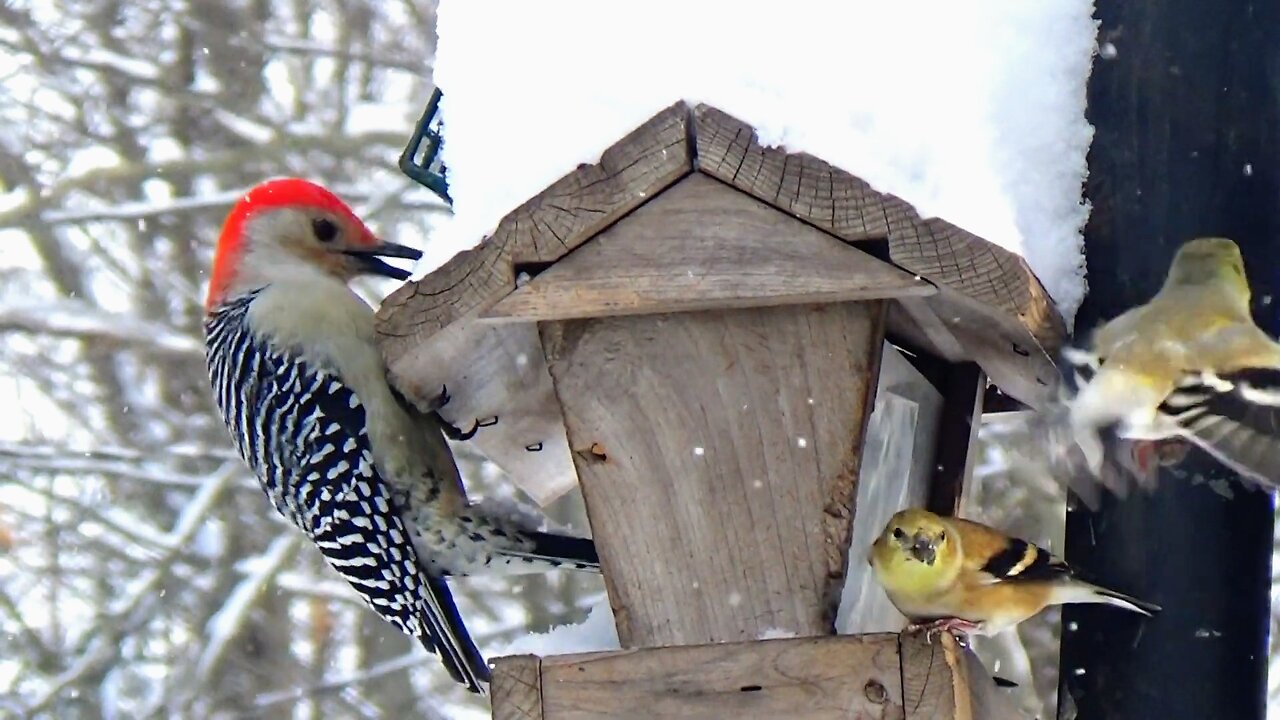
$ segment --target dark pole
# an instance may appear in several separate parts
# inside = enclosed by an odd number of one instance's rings
[[[1275,0],[1168,0],[1164,2],[1097,0],[1102,56],[1096,59],[1088,95],[1088,115],[1095,129],[1087,194],[1095,206],[1086,232],[1089,296],[1077,319],[1078,334],[1153,296],[1175,250],[1183,241],[1202,235],[1226,235],[1241,244],[1253,290],[1255,318],[1274,336],[1279,329],[1280,286],[1280,3]],[[1157,492],[1120,501],[1108,496],[1099,512],[1076,511],[1068,514],[1066,557],[1102,583],[1164,606],[1162,615],[1140,627],[1133,617],[1107,608],[1075,607],[1063,613],[1060,718],[1074,705],[1080,720],[1261,720],[1265,715],[1273,514],[1271,496],[1242,486],[1198,481],[1231,478],[1232,474],[1196,450],[1178,468],[1162,469]]]

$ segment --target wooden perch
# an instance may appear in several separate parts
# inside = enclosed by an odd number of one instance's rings
[[[1017,720],[1022,718],[971,652],[963,649],[948,635],[930,645],[918,636],[884,634],[647,649],[542,658],[530,655],[502,658],[494,663],[493,677],[495,720],[585,720],[606,717],[618,720],[664,718],[694,719],[776,720],[780,718],[918,720]]]

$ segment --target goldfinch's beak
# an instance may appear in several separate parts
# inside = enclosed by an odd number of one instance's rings
[[[363,248],[342,250],[343,253],[356,259],[361,273],[378,275],[402,281],[410,277],[411,271],[393,266],[383,261],[381,257],[390,257],[417,260],[422,257],[422,251],[395,243],[384,242],[374,246]]]
[[[931,538],[923,534],[918,533],[914,536],[913,541],[907,549],[910,554],[917,560],[927,565],[932,565],[936,558],[936,548]]]

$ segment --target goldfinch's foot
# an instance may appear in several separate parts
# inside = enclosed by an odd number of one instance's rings
[[[1192,444],[1179,438],[1169,438],[1157,442],[1155,452],[1156,458],[1160,465],[1165,467],[1174,466],[1182,462],[1190,451]]]
[[[1149,478],[1154,478],[1158,467],[1168,467],[1178,465],[1188,454],[1191,444],[1178,438],[1170,438],[1159,440],[1143,440],[1133,441],[1130,451],[1134,469],[1140,477]]]
[[[979,624],[959,618],[944,618],[926,623],[910,623],[905,630],[909,632],[924,632],[928,642],[932,643],[941,632],[949,632],[962,645],[968,648],[968,635],[975,632],[980,628]]]

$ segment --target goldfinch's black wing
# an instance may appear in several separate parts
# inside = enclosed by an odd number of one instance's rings
[[[1075,576],[1073,570],[1063,561],[1037,545],[1020,539],[1008,538],[1004,549],[990,556],[979,571],[991,577],[990,582],[1051,581]]]
[[[1246,478],[1269,488],[1280,486],[1280,368],[1247,368],[1229,373],[1217,374],[1204,372],[1187,375],[1176,390],[1169,395],[1160,407],[1161,414],[1176,423],[1182,435]]]
[[[1159,611],[1159,606],[1089,583],[1064,561],[1037,545],[1015,538],[1005,538],[1002,548],[997,552],[991,553],[978,572],[989,584],[1000,583],[1048,582],[1073,584],[1082,583],[1095,593],[1120,600],[1149,615]],[[970,532],[965,534],[965,540],[978,533]],[[994,531],[987,529],[991,537],[997,535]],[[979,537],[979,545],[984,544]]]

